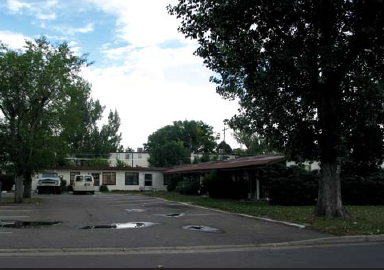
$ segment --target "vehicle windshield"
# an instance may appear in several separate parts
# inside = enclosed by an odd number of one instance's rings
[[[58,174],[56,173],[43,173],[42,176],[43,178],[52,177],[58,177]]]

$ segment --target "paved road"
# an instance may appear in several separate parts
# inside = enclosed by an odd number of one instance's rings
[[[0,205],[0,220],[51,221],[62,221],[62,224],[48,227],[21,229],[0,228],[0,249],[25,248],[101,248],[122,247],[131,248],[154,247],[204,246],[225,245],[254,245],[266,243],[273,243],[329,237],[330,235],[305,229],[300,229],[283,225],[266,222],[231,214],[219,213],[215,211],[197,208],[177,203],[169,202],[160,199],[146,197],[138,195],[126,195],[104,194],[99,193],[95,195],[74,195],[70,194],[58,195],[38,195],[45,200],[42,206],[28,205],[8,207]],[[89,225],[99,225],[128,222],[151,222],[157,224],[150,227],[131,229],[108,229],[80,230],[79,227]],[[202,225],[214,227],[220,229],[220,233],[210,233],[181,229],[187,225]],[[165,217],[160,215],[173,213],[181,213],[185,216],[177,217]],[[143,212],[130,212],[126,210],[137,209]]]
[[[107,255],[101,254],[94,256],[47,256],[19,257],[15,258],[9,257],[0,257],[1,267],[12,268],[12,267],[45,268],[87,267],[92,268],[116,268],[121,267],[128,268],[138,268],[142,267],[153,268],[161,267],[166,268],[174,267],[181,268],[187,267],[192,268],[224,268],[251,267],[253,268],[282,267],[286,268],[291,267],[300,268],[317,267],[315,268],[336,267],[351,268],[384,267],[384,243],[378,244],[368,244],[316,247],[310,247],[266,249],[250,251],[228,252],[218,252],[177,254],[173,253],[125,255]]]

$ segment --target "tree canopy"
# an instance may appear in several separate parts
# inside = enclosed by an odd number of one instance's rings
[[[1,44],[0,49],[0,162],[13,168],[16,175],[16,192],[15,201],[22,202],[21,191],[25,183],[24,196],[30,198],[32,175],[42,169],[65,162],[65,158],[68,154],[92,150],[99,146],[99,152],[109,152],[120,147],[121,134],[118,134],[120,119],[117,112],[110,112],[107,125],[98,130],[96,121],[100,120],[103,109],[98,100],[94,101],[90,96],[91,85],[79,76],[82,67],[89,65],[85,56],[76,56],[70,49],[66,43],[55,45],[50,44],[46,38],[40,38],[33,41],[27,41],[23,50],[12,50]]]
[[[320,160],[322,175],[315,214],[331,217],[346,215],[341,198],[339,172],[343,161],[357,154],[363,145],[371,145],[369,152],[365,153],[365,160],[376,164],[382,161],[383,151],[384,97],[383,93],[384,73],[384,5],[382,0],[365,1],[361,0],[348,1],[342,0],[335,1],[315,0],[272,1],[268,0],[248,1],[184,0],[173,6],[169,6],[169,13],[176,16],[181,20],[180,31],[187,37],[198,40],[199,46],[195,54],[204,58],[204,63],[218,75],[211,80],[218,84],[217,92],[226,98],[240,100],[241,112],[230,120],[230,125],[235,129],[246,128],[268,139],[274,148],[284,151],[288,159],[297,161],[312,160]]]
[[[145,149],[149,152],[150,156],[149,162],[153,166],[169,166],[190,163],[190,157],[191,153],[210,153],[215,150],[216,144],[213,129],[214,128],[201,121],[177,121],[173,122],[173,125],[168,125],[156,131],[148,137],[148,141],[145,145]]]

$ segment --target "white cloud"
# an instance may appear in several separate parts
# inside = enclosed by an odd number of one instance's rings
[[[37,14],[36,17],[37,19],[44,20],[54,20],[56,19],[56,15],[55,13],[51,13],[49,14]]]
[[[30,9],[31,7],[32,6],[28,3],[23,2],[16,0],[8,0],[7,3],[9,10],[11,10],[13,12],[20,12],[22,8],[23,9],[25,8]]]
[[[143,0],[139,1],[129,0],[111,0],[107,1],[101,0],[86,0],[89,2],[94,4],[106,12],[117,16],[117,33],[120,38],[129,42],[133,47],[141,47],[152,46],[172,39],[179,40],[185,43],[187,42],[181,34],[177,32],[178,21],[167,13],[166,6],[171,2],[176,2],[173,0]]]
[[[76,34],[77,33],[86,33],[93,32],[94,30],[94,24],[92,23],[88,23],[86,26],[78,28],[66,26],[67,25],[60,25],[52,26],[51,28],[64,34],[72,36]]]
[[[121,66],[102,69],[86,68],[83,75],[88,81],[92,83],[92,95],[100,100],[103,105],[107,106],[107,110],[116,108],[121,118],[121,130],[123,134],[123,144],[134,148],[142,146],[147,140],[148,135],[156,131],[156,130],[177,120],[201,120],[210,125],[214,126],[216,132],[220,132],[223,127],[223,119],[232,117],[237,111],[237,103],[224,100],[216,93],[214,85],[207,83],[198,87],[192,86],[186,82],[174,82],[154,77],[150,78],[144,74],[136,72],[127,75],[125,66]],[[233,146],[237,143],[229,136],[227,142]]]
[[[221,132],[223,128],[223,120],[231,117],[237,113],[238,106],[237,102],[223,100],[216,92],[215,85],[209,82],[209,78],[212,74],[208,69],[204,68],[202,59],[192,55],[198,46],[195,41],[186,40],[177,30],[178,26],[178,21],[167,13],[166,7],[171,0],[143,0],[139,1],[125,0],[87,0],[106,12],[117,16],[115,34],[117,40],[125,40],[130,46],[118,46],[112,41],[103,45],[100,50],[112,64],[118,59],[120,64],[103,68],[89,68],[84,71],[84,76],[92,83],[93,96],[109,109],[117,109],[121,117],[121,130],[123,134],[123,143],[132,147],[139,147],[147,141],[148,135],[176,120],[202,120],[208,124],[214,126],[215,132]],[[161,45],[167,41],[174,41],[184,45],[177,48],[168,48]],[[235,147],[239,145],[228,132],[226,141]]]
[[[45,21],[52,21],[56,19],[56,14],[51,10],[54,9],[60,8],[59,2],[56,0],[52,0],[44,2],[38,1],[40,2],[24,2],[17,0],[7,0],[7,5],[9,10],[14,13],[22,13],[24,9],[25,10],[36,17],[37,19]]]
[[[15,33],[10,31],[0,31],[0,41],[5,44],[12,49],[22,49],[25,45],[25,40],[32,40],[32,39],[19,33]]]

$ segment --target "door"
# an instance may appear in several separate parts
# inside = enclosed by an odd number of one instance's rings
[[[152,174],[145,174],[145,185],[144,190],[146,190],[151,191],[152,189],[152,184],[153,186],[152,179]]]

